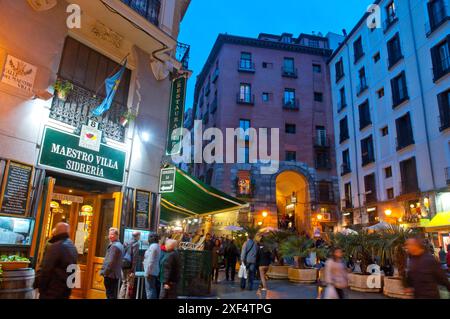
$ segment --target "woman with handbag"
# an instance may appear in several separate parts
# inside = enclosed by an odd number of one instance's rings
[[[335,247],[332,251],[331,257],[326,261],[325,266],[325,280],[327,287],[325,288],[324,299],[345,299],[345,294],[344,289],[348,287],[348,282],[347,271],[343,259],[343,251],[341,248]]]

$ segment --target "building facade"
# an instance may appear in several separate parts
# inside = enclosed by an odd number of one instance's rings
[[[2,185],[0,218],[2,230],[11,234],[12,242],[2,243],[2,249],[20,253],[31,258],[34,266],[39,264],[45,243],[56,223],[63,221],[71,225],[71,237],[77,249],[82,277],[82,287],[73,292],[81,297],[98,297],[104,294],[102,279],[99,273],[108,241],[107,235],[109,227],[118,227],[124,239],[128,229],[148,230],[159,226],[159,199],[158,190],[161,161],[165,151],[171,84],[175,75],[187,73],[189,47],[177,42],[180,24],[189,4],[188,0],[150,0],[142,1],[126,0],[28,1],[0,1],[0,178]],[[122,72],[119,85],[109,110],[98,116],[91,113],[106,99],[105,80]],[[23,226],[31,220],[29,232],[19,233],[17,218]],[[19,246],[14,238],[21,238]]]
[[[279,128],[279,170],[272,174],[261,174],[261,162],[249,163],[249,152],[255,142],[249,135],[236,136],[242,142],[233,153],[242,155],[243,163],[196,163],[192,165],[193,174],[209,184],[231,195],[245,200],[250,203],[250,211],[242,211],[238,221],[268,226],[293,229],[310,232],[329,231],[337,220],[337,181],[332,142],[334,138],[329,79],[326,63],[332,52],[327,36],[302,34],[298,38],[286,33],[282,35],[260,34],[257,39],[222,34],[218,36],[213,48],[196,82],[193,114],[197,122],[201,120],[203,131],[213,127],[218,128],[225,134],[227,128],[244,129]],[[228,155],[224,147],[224,159]]]
[[[430,219],[438,213],[449,210],[448,190],[448,169],[450,161],[449,134],[449,95],[450,79],[448,75],[450,69],[449,46],[449,9],[447,0],[422,1],[418,0],[375,1],[375,13],[364,15],[345,40],[333,54],[329,62],[333,107],[336,153],[343,226],[375,224],[380,221],[413,226],[420,226],[420,220]]]

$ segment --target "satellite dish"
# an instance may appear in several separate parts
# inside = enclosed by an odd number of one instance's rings
[[[44,11],[52,9],[57,4],[57,0],[28,0],[29,5],[36,11]]]
[[[159,81],[166,79],[169,76],[170,72],[170,67],[168,62],[163,63],[157,60],[153,60],[150,64],[152,71],[156,79]]]

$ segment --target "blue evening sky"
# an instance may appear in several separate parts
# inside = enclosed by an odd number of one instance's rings
[[[186,107],[190,108],[193,104],[194,92],[196,77],[201,70],[219,33],[225,33],[242,36],[257,37],[259,33],[267,33],[280,34],[284,32],[291,33],[296,37],[301,33],[321,32],[325,35],[329,31],[341,34],[344,27],[348,33],[364,14],[367,7],[373,0],[280,0],[276,1],[270,0],[192,0],[181,26],[179,41],[191,45],[190,68],[194,72],[189,81],[187,96]]]

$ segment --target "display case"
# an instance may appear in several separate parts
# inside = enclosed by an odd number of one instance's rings
[[[31,246],[33,233],[34,229],[35,220],[32,218],[23,218],[7,216],[0,216],[0,246]]]

